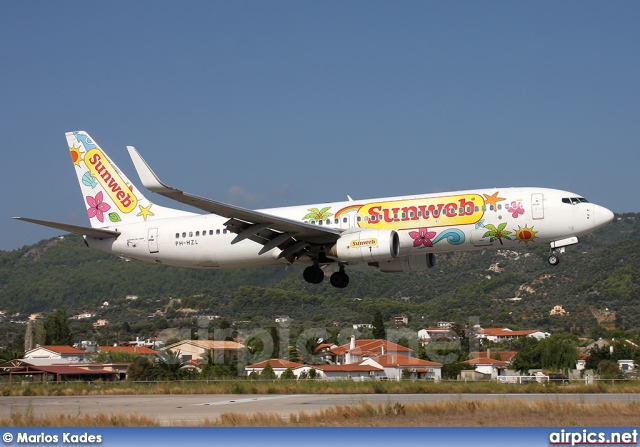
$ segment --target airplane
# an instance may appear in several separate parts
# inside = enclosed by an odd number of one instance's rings
[[[522,187],[495,188],[356,200],[347,195],[347,201],[256,210],[251,210],[194,195],[166,185],[156,175],[134,147],[126,146],[142,184],[150,191],[206,212],[202,214],[160,206],[147,199],[85,131],[66,132],[68,146],[84,200],[91,227],[20,217],[14,218],[82,235],[87,246],[125,258],[161,264],[194,268],[240,268],[299,263],[304,265],[303,278],[307,283],[319,284],[324,280],[326,266],[338,266],[329,278],[331,285],[343,289],[350,281],[344,267],[356,263],[366,263],[382,272],[404,272],[425,270],[434,267],[436,253],[496,248],[501,249],[549,243],[548,264],[557,265],[565,247],[579,243],[580,237],[606,226],[615,218],[611,211],[571,192],[546,188]]]

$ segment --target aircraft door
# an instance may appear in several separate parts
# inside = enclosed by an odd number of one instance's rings
[[[157,238],[158,240],[158,229],[156,228],[150,228],[148,231],[148,244],[150,253],[157,253],[159,252],[158,243]]]
[[[544,197],[542,193],[534,193],[531,198],[532,208],[532,219],[544,219]]]
[[[354,213],[348,212],[350,213],[345,213],[339,218],[340,222],[339,223],[339,227],[342,229],[349,229],[353,225]]]

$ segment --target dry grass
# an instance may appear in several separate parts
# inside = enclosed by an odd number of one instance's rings
[[[51,396],[96,395],[191,394],[409,394],[426,393],[439,394],[450,393],[454,394],[467,393],[497,393],[501,394],[516,393],[606,393],[610,392],[623,393],[640,393],[640,381],[600,382],[590,386],[580,382],[565,385],[559,384],[540,384],[536,382],[527,384],[504,384],[493,382],[444,382],[438,383],[421,381],[389,382],[372,381],[356,382],[348,380],[336,381],[252,381],[240,379],[236,380],[203,382],[196,381],[135,383],[129,382],[111,382],[52,384],[42,384],[34,383],[22,385],[4,383],[0,389],[0,394],[4,396]]]
[[[96,415],[74,415],[64,414],[40,416],[36,416],[30,411],[25,411],[24,413],[12,412],[9,417],[0,418],[0,426],[9,427],[9,426],[22,427],[30,426],[55,427],[148,427],[161,425],[155,419],[143,415],[119,413],[113,414],[100,413]]]
[[[356,426],[598,426],[636,426],[640,421],[640,403],[613,404],[609,403],[582,404],[541,401],[530,402],[524,401],[493,402],[466,401],[464,402],[450,402],[411,404],[391,403],[374,405],[367,403],[354,406],[336,406],[321,412],[292,414],[286,419],[276,414],[258,413],[251,415],[235,413],[225,413],[216,421],[207,421],[203,425],[234,427],[293,426],[320,426],[333,427]]]
[[[192,426],[242,427],[262,427],[321,426],[325,427],[364,426],[583,426],[636,426],[640,424],[640,403],[591,403],[587,404],[565,403],[556,403],[548,401],[466,401],[408,404],[398,402],[374,405],[367,402],[357,405],[336,406],[322,411],[293,413],[288,416],[265,412],[246,414],[232,412],[223,414],[217,419],[207,419],[186,424]],[[0,418],[0,426],[91,426],[96,427],[123,426],[157,426],[161,425],[156,419],[141,415],[120,413],[114,414],[80,415],[34,416],[32,409],[28,408],[22,413],[12,412],[8,418]]]

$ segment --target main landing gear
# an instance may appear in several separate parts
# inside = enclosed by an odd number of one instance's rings
[[[339,266],[339,271],[335,272],[331,275],[330,280],[331,285],[337,288],[345,288],[349,283],[349,276],[345,272],[344,264]]]
[[[306,282],[314,284],[318,284],[322,282],[325,276],[324,271],[320,266],[315,264],[306,268],[303,272],[303,277]],[[349,283],[349,276],[345,272],[344,264],[339,266],[339,271],[333,273],[330,277],[330,281],[331,285],[337,288],[345,288]]]

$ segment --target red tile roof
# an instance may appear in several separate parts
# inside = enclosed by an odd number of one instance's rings
[[[477,332],[477,334],[482,334],[491,336],[508,337],[515,337],[526,336],[539,331],[535,330],[511,330],[507,328],[488,328],[486,329],[482,329]]]
[[[289,368],[293,369],[305,366],[305,365],[298,363],[285,360],[281,359],[270,359],[264,361],[253,364],[244,368],[247,369],[258,369],[266,367],[266,364],[269,363],[273,369],[284,369]]]
[[[490,353],[490,357],[493,358],[499,357],[500,360],[510,362],[517,355],[517,351],[495,351],[491,350]],[[488,353],[484,351],[482,352],[474,351],[469,354],[471,358],[486,358]]]
[[[347,364],[345,365],[307,365],[313,368],[319,370],[326,372],[362,372],[379,371],[383,371],[383,369],[372,365]]]
[[[34,348],[26,352],[31,352],[37,349],[45,349],[59,354],[70,355],[78,354],[83,355],[87,353],[80,349],[75,348],[71,346],[63,345],[45,345]]]
[[[462,362],[462,363],[478,365],[489,365],[502,366],[506,366],[510,363],[506,361],[496,360],[491,358],[487,358],[486,357],[482,358],[478,358],[472,359]]]
[[[343,355],[348,352],[359,355],[382,355],[382,347],[384,346],[385,353],[396,352],[411,353],[413,350],[389,341],[380,339],[362,339],[355,341],[356,347],[355,351],[350,349],[350,343],[345,344],[331,349],[330,352],[335,355]]]
[[[372,359],[379,364],[384,367],[427,367],[431,368],[434,367],[441,367],[442,364],[425,360],[420,359],[400,354],[386,354],[386,355],[377,357]]]

